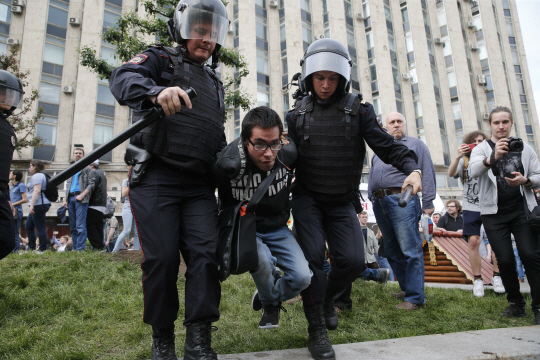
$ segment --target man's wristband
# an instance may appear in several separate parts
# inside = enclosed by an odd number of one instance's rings
[[[488,168],[492,167],[487,163],[487,158],[485,158],[482,162],[484,166],[484,167]]]
[[[532,186],[532,180],[531,182],[530,178],[527,177],[527,181],[523,184],[528,187]]]

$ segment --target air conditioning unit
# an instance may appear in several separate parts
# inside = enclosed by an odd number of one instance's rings
[[[486,79],[484,75],[478,75],[478,84],[482,85],[486,85]]]
[[[8,38],[7,40],[7,44],[10,45],[19,45],[19,40],[15,38]]]
[[[434,43],[437,45],[441,45],[445,43],[440,39],[442,38],[434,38]]]
[[[81,23],[79,18],[74,17],[70,17],[69,20],[69,24],[73,26],[80,26]]]
[[[481,48],[476,44],[470,44],[470,50],[473,51],[477,51]]]
[[[408,73],[402,73],[402,79],[405,80],[410,80],[410,74]]]
[[[356,19],[359,21],[363,21],[364,19],[363,14],[361,13],[357,13],[356,15]]]
[[[483,120],[487,120],[485,121],[489,120],[489,114],[485,113],[482,115]]]
[[[269,2],[269,6],[275,8],[279,7],[278,6],[278,0],[270,0]]]
[[[64,86],[63,88],[63,92],[66,94],[72,94],[74,90],[73,86]]]
[[[12,6],[11,8],[11,12],[14,14],[21,14],[23,10],[21,6]]]
[[[234,33],[234,28],[232,22],[229,26],[228,31],[228,33]]]
[[[25,5],[23,0],[12,0],[12,6],[17,6],[24,7]]]
[[[316,35],[314,38],[314,40],[324,39],[326,37],[322,34],[320,35]]]
[[[467,23],[467,27],[471,29],[474,28],[475,28],[474,22],[472,21],[468,21]]]

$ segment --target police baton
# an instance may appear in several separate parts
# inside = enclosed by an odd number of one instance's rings
[[[411,198],[413,188],[412,185],[407,185],[407,186],[401,197],[398,202],[399,206],[403,208],[404,207],[406,207],[408,202]]]
[[[105,143],[101,145],[85,156],[68,167],[48,181],[48,186],[56,187],[101,157],[158,119],[166,116],[163,110],[159,105],[150,110],[150,112],[138,121],[134,123]],[[192,88],[187,88],[186,92],[190,99],[196,97],[197,95],[196,91]],[[180,96],[180,101],[182,105],[185,105],[185,101]]]

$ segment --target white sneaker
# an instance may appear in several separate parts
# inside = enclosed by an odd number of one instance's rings
[[[476,279],[475,281],[474,279],[473,292],[474,296],[477,297],[483,297],[484,295],[484,290],[483,279]]]
[[[493,276],[492,279],[493,290],[497,293],[505,293],[505,289],[500,276]]]

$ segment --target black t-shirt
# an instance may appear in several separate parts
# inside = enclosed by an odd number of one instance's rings
[[[517,171],[524,175],[524,169],[522,161],[522,152],[508,152],[500,159],[495,163],[496,167],[496,171],[493,172],[497,179],[498,209],[498,214],[506,214],[525,209],[524,208],[524,201],[521,193],[520,186],[510,186],[504,177],[513,178],[516,176],[510,173]],[[491,140],[487,140],[493,151],[494,151],[495,145]]]
[[[6,190],[7,184],[9,181],[10,165],[11,167],[12,158],[16,143],[15,133],[10,123],[4,118],[0,118],[0,155],[0,189]]]
[[[455,231],[462,230],[463,228],[463,220],[462,215],[458,215],[455,219],[448,213],[447,213],[441,217],[437,225],[438,228],[442,228],[448,231]]]

